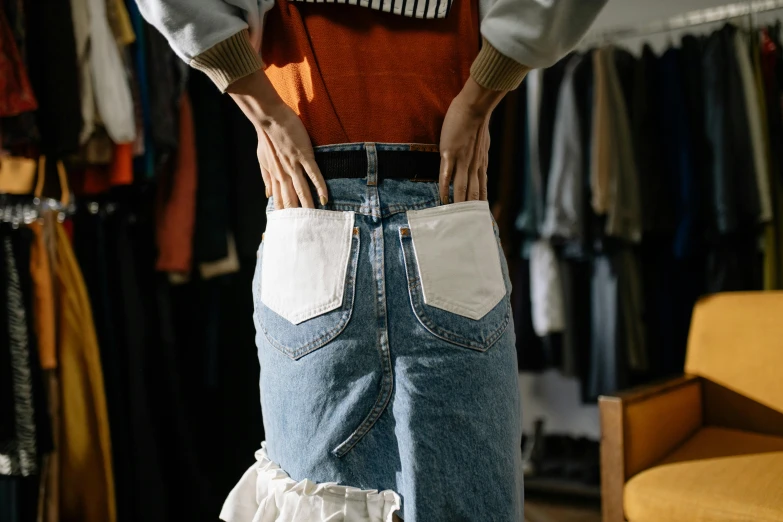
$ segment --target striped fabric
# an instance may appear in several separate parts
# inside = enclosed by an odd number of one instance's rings
[[[380,11],[388,12],[409,17],[426,19],[447,18],[452,5],[453,0],[289,0],[292,1],[310,3],[339,3],[353,5],[357,5]]]

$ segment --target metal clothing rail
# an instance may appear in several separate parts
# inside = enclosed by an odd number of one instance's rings
[[[661,20],[636,26],[623,27],[597,32],[587,37],[584,43],[595,45],[630,38],[641,37],[673,31],[747,16],[751,17],[759,13],[783,9],[783,0],[753,0],[687,12],[665,20]]]

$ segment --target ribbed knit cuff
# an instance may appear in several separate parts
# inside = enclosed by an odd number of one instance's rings
[[[263,68],[263,64],[258,53],[250,43],[248,31],[244,30],[220,42],[192,59],[190,65],[206,74],[222,92],[225,92],[229,85],[240,78],[247,76]]]
[[[531,68],[517,62],[501,53],[496,49],[484,38],[482,47],[478,55],[472,64],[470,73],[474,80],[480,85],[491,90],[500,91],[509,91],[517,88]]]

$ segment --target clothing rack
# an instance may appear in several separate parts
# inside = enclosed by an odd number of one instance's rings
[[[644,23],[636,26],[621,27],[598,32],[586,38],[584,42],[592,46],[604,44],[614,41],[647,36],[728,20],[744,17],[753,17],[760,13],[783,9],[783,0],[753,0],[751,1],[739,2],[716,7],[691,11],[667,19]]]

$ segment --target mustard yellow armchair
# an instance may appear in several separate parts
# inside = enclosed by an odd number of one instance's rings
[[[783,292],[722,294],[703,299],[695,308],[689,337],[685,376],[663,383],[600,399],[603,522],[783,522]]]

